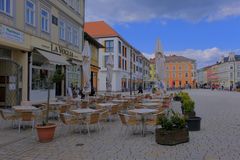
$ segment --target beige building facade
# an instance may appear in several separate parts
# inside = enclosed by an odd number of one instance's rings
[[[47,97],[46,81],[53,74],[56,69],[60,69],[65,75],[65,79],[60,83],[55,85],[51,90],[52,97],[56,96],[67,95],[67,89],[72,83],[80,88],[81,82],[81,63],[82,57],[81,55],[83,43],[84,8],[85,0],[3,0],[3,5],[0,6],[0,86],[0,106],[10,106],[18,104],[23,100],[30,100],[34,102],[41,101],[45,101]],[[16,66],[14,71],[11,71],[14,65]]]

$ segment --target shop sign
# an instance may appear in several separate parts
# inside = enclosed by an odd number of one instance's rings
[[[10,27],[0,24],[0,36],[6,39],[22,43],[24,42],[24,33]]]
[[[68,58],[72,58],[74,59],[81,60],[80,54],[77,53],[64,47],[54,44],[52,44],[51,47],[51,51],[58,54],[62,55]]]

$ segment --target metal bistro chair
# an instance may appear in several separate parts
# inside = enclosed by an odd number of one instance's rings
[[[19,112],[19,121],[18,128],[20,133],[21,129],[21,126],[23,122],[31,122],[32,127],[32,131],[33,131],[35,123],[35,117],[33,113],[34,112]]]
[[[125,126],[126,128],[125,132],[127,131],[129,126],[132,126],[133,133],[136,133],[134,132],[137,127],[140,123],[140,122],[135,115],[132,115],[119,113],[119,117],[121,121],[122,125],[121,127],[121,131],[122,131],[122,127]]]
[[[100,130],[100,125],[99,121],[100,115],[97,111],[96,113],[93,113],[89,115],[86,119],[86,120],[83,121],[83,124],[87,126],[88,134],[90,137],[90,125],[97,125],[98,127],[99,132]]]
[[[7,113],[7,114],[2,110],[0,110],[0,115],[2,119],[2,120],[7,121],[11,121],[12,123],[12,127],[14,127],[14,123],[18,118],[18,117],[15,113],[11,112]]]

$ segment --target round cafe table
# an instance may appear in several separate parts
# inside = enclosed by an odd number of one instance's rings
[[[128,102],[128,100],[120,99],[115,99],[111,101],[114,103],[123,103]]]

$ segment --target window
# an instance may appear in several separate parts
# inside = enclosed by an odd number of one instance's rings
[[[72,41],[72,29],[70,25],[67,25],[66,30],[66,40],[71,43]]]
[[[48,11],[44,10],[46,9],[41,9],[41,30],[45,32],[49,32],[49,15]]]
[[[119,56],[118,59],[118,66],[121,70],[121,56]]]
[[[233,69],[233,66],[230,66],[230,69]]]
[[[173,66],[173,70],[175,70],[175,66]]]
[[[239,66],[238,64],[237,69],[240,70],[240,65]]]
[[[182,78],[182,74],[180,72],[179,74],[179,78]]]
[[[122,45],[121,47],[121,43],[122,42],[118,41],[118,51],[120,55],[121,53],[121,49]]]
[[[106,40],[105,43],[105,51],[108,52],[113,52],[114,48],[114,43],[113,45],[114,41],[112,40]]]
[[[73,33],[72,38],[73,38],[72,43],[76,46],[78,46],[78,33],[76,29],[73,29]]]
[[[237,76],[239,79],[240,75],[240,72],[237,72]]]
[[[64,21],[60,20],[59,25],[59,35],[60,39],[65,40],[65,25]]]
[[[125,70],[127,70],[127,61],[125,59]]]
[[[186,77],[188,77],[188,73],[186,71],[185,76]]]
[[[233,74],[234,73],[230,72],[230,79],[233,79]]]
[[[8,15],[12,15],[12,0],[0,0],[0,11]]]
[[[107,55],[105,55],[104,60],[104,66],[106,69],[108,58],[110,56]]]
[[[124,59],[122,59],[122,68],[124,71],[124,65],[125,67],[124,60]]]
[[[188,70],[188,65],[186,63],[185,68],[185,70]]]
[[[183,69],[181,68],[183,67],[179,66],[179,70]]]
[[[35,5],[31,0],[27,0],[26,2],[25,11],[25,17],[26,23],[30,25],[35,26]]]

